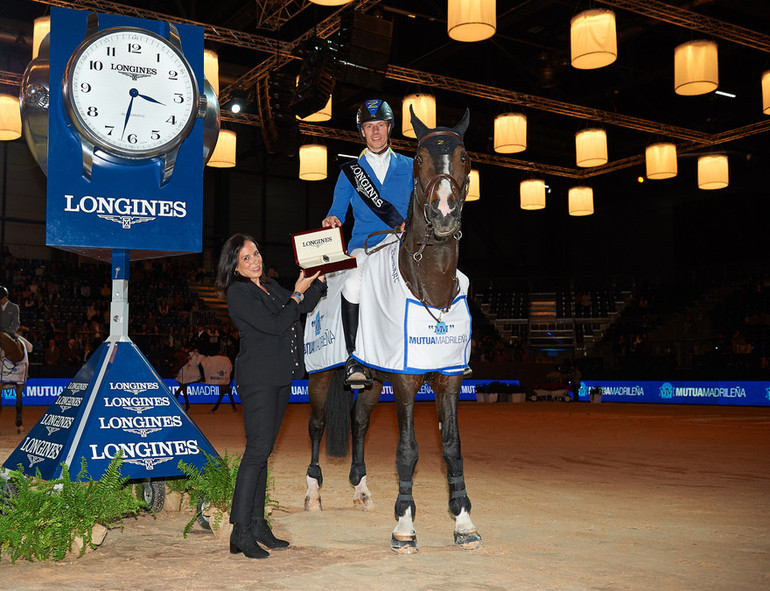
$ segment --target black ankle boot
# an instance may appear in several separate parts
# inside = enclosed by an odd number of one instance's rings
[[[265,558],[269,557],[269,553],[258,545],[250,528],[235,523],[230,539],[230,554],[236,554],[242,552],[247,558]]]
[[[289,542],[284,540],[279,539],[274,536],[271,529],[266,520],[259,521],[252,521],[248,531],[256,540],[256,541],[270,549],[281,549],[289,547]]]

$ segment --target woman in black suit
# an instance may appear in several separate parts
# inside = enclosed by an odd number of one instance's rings
[[[300,315],[312,310],[326,291],[325,277],[318,274],[308,277],[301,271],[292,293],[266,276],[261,254],[255,240],[248,235],[234,234],[224,245],[219,259],[216,283],[221,294],[227,298],[229,314],[240,334],[240,349],[235,361],[235,382],[242,406],[246,438],[246,447],[237,475],[230,519],[234,526],[230,541],[230,553],[243,552],[248,558],[265,558],[270,555],[257,542],[271,549],[286,548],[290,543],[275,538],[264,517],[268,457],[272,451],[290,396],[291,380],[304,376],[303,343]]]

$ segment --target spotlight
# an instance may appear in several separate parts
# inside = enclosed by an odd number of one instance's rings
[[[235,90],[232,94],[232,98],[229,104],[230,111],[236,114],[246,110],[249,100],[248,94],[244,90],[239,88]]]

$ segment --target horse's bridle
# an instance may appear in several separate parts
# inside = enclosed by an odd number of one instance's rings
[[[427,212],[429,202],[425,197],[431,194],[434,187],[443,180],[447,180],[450,184],[451,191],[455,199],[459,202],[467,193],[469,186],[469,181],[468,176],[462,188],[455,178],[447,173],[440,173],[433,176],[424,187],[420,178],[419,169],[420,164],[415,160],[413,175],[416,192],[426,223],[430,224]],[[454,131],[448,130],[434,130],[423,136],[418,142],[417,148],[418,152],[420,148],[426,140],[440,136],[448,136],[456,139],[464,146],[464,141],[462,137]]]

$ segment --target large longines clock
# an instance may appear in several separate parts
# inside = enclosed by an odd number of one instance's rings
[[[67,111],[82,139],[85,175],[90,175],[91,156],[95,148],[115,157],[137,160],[159,157],[164,161],[164,183],[172,173],[179,148],[198,117],[204,117],[206,110],[206,97],[200,93],[191,68],[184,56],[175,27],[170,25],[170,40],[151,32],[133,27],[116,27],[93,33],[96,15],[92,13],[85,39],[70,58],[64,74],[62,92]]]
[[[202,246],[203,168],[215,145],[219,128],[219,102],[203,72],[203,28],[191,25],[51,7],[51,33],[24,74],[20,99],[25,138],[36,160],[47,175],[46,244],[108,261],[110,249],[131,250],[131,260],[156,257],[163,253],[200,252]]]

